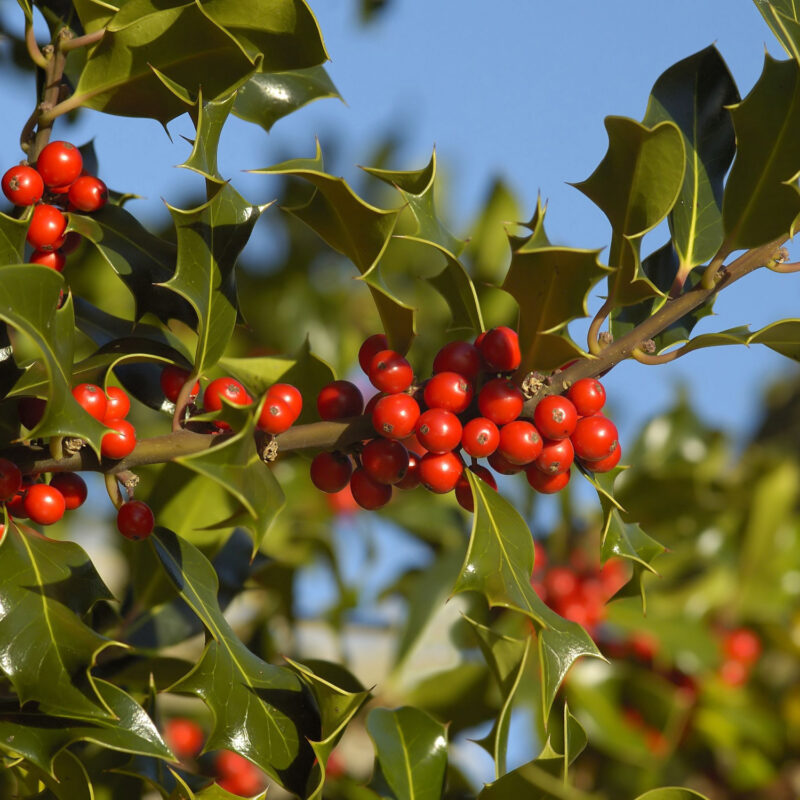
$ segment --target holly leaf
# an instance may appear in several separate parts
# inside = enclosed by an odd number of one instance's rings
[[[793,233],[796,220],[800,214],[800,193],[797,186],[797,177],[800,170],[800,143],[794,133],[800,123],[800,65],[795,60],[777,61],[765,53],[764,67],[759,80],[744,100],[731,109],[737,144],[737,153],[725,189],[723,201],[723,217],[725,239],[720,252],[729,253],[735,250],[753,248]],[[770,125],[764,125],[764,119],[770,119]]]
[[[693,338],[684,346],[683,351],[687,353],[695,350],[713,347],[748,344],[751,336],[753,335],[747,326],[740,326],[723,331],[699,335]]]
[[[677,787],[666,787],[651,790],[639,795],[635,800],[709,800],[706,796],[689,789]]]
[[[472,530],[466,556],[453,592],[474,591],[484,595],[490,607],[500,606],[512,609],[530,617],[537,627],[542,679],[543,718],[546,722],[556,693],[570,666],[582,655],[603,658],[592,639],[580,625],[562,618],[544,604],[531,586],[534,557],[533,538],[521,515],[511,503],[470,472],[465,471],[472,489],[475,509]]]
[[[673,121],[682,134],[686,160],[686,168],[678,199],[669,215],[670,230],[682,271],[686,271],[711,259],[723,241],[722,209],[723,181],[736,151],[736,145],[733,124],[727,107],[740,101],[739,93],[727,66],[714,45],[670,66],[653,85],[643,123],[650,128],[663,121]]]
[[[225,94],[246,80],[260,62],[260,56],[252,57],[232,35],[208,13],[216,3],[196,4],[174,0],[164,3],[155,3],[151,0],[130,0],[106,24],[106,32],[101,41],[89,51],[75,88],[74,98],[85,107],[112,114],[153,118],[164,124],[187,110],[187,96],[198,97],[201,87],[208,98]],[[166,84],[182,87],[184,92],[175,92]]]
[[[498,778],[507,772],[507,753],[509,728],[514,698],[525,670],[531,647],[531,636],[523,640],[499,634],[467,617],[465,617],[475,636],[485,659],[499,687],[502,699],[502,706],[488,735],[477,742],[493,757],[495,764],[495,777]]]
[[[570,320],[588,315],[586,301],[591,288],[610,271],[598,262],[599,251],[550,246],[543,231],[543,210],[541,216],[531,221],[534,226],[533,234],[523,239],[510,238],[512,249],[511,263],[502,288],[514,297],[520,307],[519,338],[522,357],[520,368],[522,374],[535,370],[550,371],[561,366],[572,358],[583,355],[583,351],[570,340],[564,328]]]
[[[747,341],[747,344],[762,344],[794,361],[800,361],[800,319],[785,319],[770,324],[752,334]]]
[[[34,765],[31,765],[33,772],[46,787],[45,793],[36,796],[41,800],[51,800],[55,798],[59,800],[94,800],[94,796],[91,782],[88,773],[78,757],[68,750],[63,750],[53,759],[52,775]]]
[[[167,529],[157,528],[149,540],[165,572],[189,607],[202,621],[207,633],[207,644],[194,670],[169,689],[175,692],[194,694],[204,701],[213,714],[213,728],[206,744],[206,750],[231,749],[248,758],[291,791],[302,793],[312,766],[313,752],[306,738],[317,738],[319,720],[308,700],[298,677],[290,670],[265,663],[250,651],[236,636],[224,617],[217,601],[218,579],[212,566],[199,550]]]
[[[447,728],[420,709],[407,706],[392,710],[383,708],[374,708],[367,717],[367,729],[375,745],[378,761],[383,775],[397,800],[439,800],[443,795],[448,751]]]
[[[16,219],[0,212],[0,266],[12,264],[19,264],[24,262],[24,251],[27,232],[32,212],[28,211],[22,218]]]
[[[260,125],[268,133],[277,121],[313,101],[324,98],[335,98],[342,99],[336,87],[323,66],[313,66],[309,68],[278,72],[260,72],[254,75],[237,91],[233,111],[235,115],[247,121]]]
[[[175,757],[163,741],[154,723],[141,706],[117,686],[100,679],[95,679],[95,688],[110,712],[105,718],[60,717],[49,715],[38,710],[30,710],[3,704],[0,708],[0,750],[11,756],[21,756],[52,775],[54,758],[65,748],[78,741],[87,741],[114,750],[171,760]]]
[[[223,354],[233,332],[237,316],[234,267],[239,254],[246,244],[254,226],[264,207],[251,206],[227,183],[220,186],[207,202],[193,210],[183,210],[168,206],[175,225],[178,247],[176,272],[164,285],[190,303],[197,315],[198,323],[198,340],[195,353],[194,370],[196,374],[201,374],[216,363]]]
[[[220,184],[225,182],[218,172],[217,153],[220,138],[223,127],[232,109],[238,93],[234,92],[213,100],[204,100],[201,91],[196,104],[196,133],[191,153],[189,157],[180,167],[188,169],[197,173],[209,180]]]
[[[770,28],[786,51],[788,55],[800,64],[800,11],[792,0],[754,0],[757,8]]]

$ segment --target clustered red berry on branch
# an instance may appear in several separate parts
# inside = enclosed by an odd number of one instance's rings
[[[35,250],[27,261],[63,271],[67,254],[79,243],[79,235],[74,233],[66,234],[67,220],[63,210],[85,213],[96,212],[106,204],[108,196],[107,187],[99,178],[84,173],[82,154],[72,143],[54,140],[43,148],[35,165],[17,165],[7,170],[2,179],[2,189],[6,197],[17,206],[34,206],[33,212],[27,234],[27,240]]]
[[[368,413],[378,437],[353,448],[351,452],[321,452],[311,464],[311,480],[318,489],[336,494],[349,484],[354,500],[364,509],[375,510],[389,503],[394,487],[409,490],[421,484],[434,493],[454,492],[461,507],[473,512],[472,491],[465,474],[465,455],[471,458],[470,470],[494,489],[498,488],[491,471],[476,460],[485,457],[493,471],[507,476],[524,470],[529,484],[540,493],[550,494],[562,490],[570,480],[570,468],[576,459],[588,472],[608,472],[618,464],[621,454],[616,427],[602,412],[606,393],[597,379],[587,378],[575,382],[563,396],[550,395],[538,402],[530,419],[523,413],[526,397],[511,377],[522,361],[517,333],[504,325],[480,334],[474,342],[454,341],[444,346],[434,359],[432,376],[421,386],[415,386],[413,368],[402,355],[390,349],[384,334],[373,334],[363,342],[358,355],[359,364],[378,392],[366,405],[356,384],[341,379],[322,388],[317,399],[317,409],[322,420],[337,420]]]

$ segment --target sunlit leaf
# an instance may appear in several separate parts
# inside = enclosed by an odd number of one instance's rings
[[[794,0],[754,0],[756,6],[764,18],[768,25],[788,54],[800,64],[800,12]]]
[[[800,319],[787,319],[775,322],[768,325],[752,334],[748,340],[747,344],[763,344],[773,350],[795,361],[800,361]]]
[[[237,93],[231,93],[222,97],[211,100],[204,100],[201,92],[197,101],[196,124],[196,132],[191,153],[188,159],[180,166],[198,173],[207,179],[219,183],[225,182],[218,172],[217,151],[222,129],[232,109]]]

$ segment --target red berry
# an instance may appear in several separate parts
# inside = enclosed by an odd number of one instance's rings
[[[569,439],[555,440],[544,439],[540,455],[533,462],[532,466],[544,473],[550,475],[555,475],[568,471],[574,460],[574,454],[573,447]]]
[[[519,473],[524,469],[521,465],[513,464],[506,459],[499,451],[496,451],[488,457],[488,462],[493,469],[500,474],[505,475],[513,475]]]
[[[72,389],[72,394],[81,407],[97,420],[103,421],[105,417],[107,406],[107,398],[105,392],[98,386],[93,384],[85,383],[77,386]]]
[[[130,500],[119,507],[117,515],[117,528],[122,535],[131,540],[139,540],[149,537],[154,527],[154,514],[148,505],[142,501]]]
[[[26,515],[33,521],[42,525],[50,525],[61,519],[65,513],[66,505],[64,496],[55,488],[46,484],[37,483],[30,486],[25,495],[23,504]]]
[[[401,480],[394,484],[397,489],[410,490],[416,488],[420,483],[419,465],[422,457],[410,451],[408,453],[408,468],[405,475]]]
[[[26,237],[28,242],[36,249],[45,250],[56,250],[63,244],[65,231],[67,224],[66,218],[60,209],[52,205],[46,204],[40,204],[35,206]]]
[[[492,421],[482,417],[477,417],[464,424],[461,442],[463,448],[471,457],[478,458],[490,456],[498,447],[500,440],[500,436],[497,426]]]
[[[719,675],[721,681],[729,686],[737,687],[745,684],[749,678],[750,670],[750,666],[741,661],[729,659],[724,661],[720,668]]]
[[[193,758],[199,754],[202,749],[205,737],[202,728],[195,722],[189,719],[176,717],[167,721],[164,728],[164,739],[175,755],[180,759],[186,759]]]
[[[312,461],[310,468],[310,477],[315,487],[326,493],[335,493],[340,491],[348,484],[353,471],[350,459],[344,454],[337,452],[320,452]]]
[[[69,186],[68,195],[70,204],[77,210],[90,213],[98,210],[106,204],[108,197],[107,187],[103,181],[93,176],[85,175],[79,177]]]
[[[418,440],[424,448],[433,453],[445,453],[455,449],[460,445],[462,434],[462,425],[458,418],[452,412],[439,408],[431,408],[420,415],[416,425],[416,435]]]
[[[44,191],[44,183],[39,173],[30,166],[18,165],[7,170],[2,179],[2,189],[7,198],[17,206],[28,206],[40,201]]]
[[[481,367],[481,354],[477,347],[466,341],[453,341],[441,348],[433,361],[433,373],[452,372],[459,374],[470,382],[474,382],[477,377]]]
[[[581,459],[581,463],[590,471],[596,473],[601,473],[608,472],[615,468],[621,459],[621,446],[618,445],[614,451],[606,458],[595,461],[589,461],[585,462]]]
[[[87,487],[85,482],[78,474],[69,472],[56,473],[50,481],[50,485],[58,490],[64,497],[66,509],[73,510],[81,506],[86,500],[88,493]]]
[[[386,395],[380,392],[377,392],[368,400],[364,408],[364,414],[371,416],[375,406],[380,399]]]
[[[408,469],[409,461],[409,453],[403,444],[393,439],[377,438],[367,443],[361,454],[361,462],[364,469],[371,478],[381,484],[396,484],[404,478]]]
[[[490,371],[504,372],[517,369],[521,361],[521,356],[518,337],[516,332],[505,326],[499,326],[486,333],[479,345],[480,351]]]
[[[134,426],[123,419],[111,419],[104,423],[114,431],[104,434],[101,440],[101,453],[103,457],[118,460],[130,455],[136,447],[136,438]]]
[[[319,415],[323,420],[335,420],[360,415],[363,409],[363,397],[357,386],[349,381],[337,380],[325,386],[321,389],[317,398],[317,407]]]
[[[54,141],[45,146],[41,152],[36,163],[36,168],[47,187],[66,187],[73,183],[80,175],[83,168],[83,160],[80,152],[72,143],[61,141]]]
[[[413,370],[409,362],[400,354],[392,350],[382,350],[374,355],[370,364],[368,376],[372,384],[380,391],[388,393],[396,393],[403,392],[410,387],[413,380]]]
[[[401,440],[406,438],[414,432],[416,423],[420,415],[420,410],[416,401],[410,396],[406,394],[391,394],[383,397],[376,403],[372,415],[373,426],[378,433],[384,437]]]
[[[427,453],[420,461],[420,480],[425,487],[436,493],[446,493],[453,490],[462,474],[464,468],[460,459],[453,452],[441,453],[443,454]]]
[[[173,403],[177,401],[181,389],[190,375],[189,371],[173,365],[167,365],[162,370],[160,378],[160,386],[167,400]],[[197,396],[200,391],[200,383],[196,382],[191,392],[191,396]]]
[[[473,388],[470,382],[458,373],[450,371],[444,371],[436,374],[426,383],[424,390],[424,402],[430,408],[440,408],[457,414],[466,410],[473,398]]]
[[[538,469],[535,465],[531,465],[525,470],[527,479],[532,488],[541,493],[548,494],[556,493],[561,490],[568,484],[571,474],[569,470],[554,474],[547,474]]]
[[[542,439],[534,425],[524,420],[515,420],[502,427],[499,432],[499,442],[498,451],[506,460],[513,464],[524,465],[532,462],[540,455],[543,445]]]
[[[604,388],[600,382],[594,378],[583,378],[574,383],[567,391],[566,396],[574,405],[579,416],[589,416],[598,412],[603,408],[605,402],[606,396]]]
[[[575,407],[568,398],[557,395],[551,395],[542,399],[537,405],[534,412],[534,423],[543,437],[553,440],[565,439],[570,436],[575,429],[578,417]]]
[[[469,482],[466,475],[462,474],[457,483],[455,489],[455,494],[457,501],[467,512],[474,512],[474,500]],[[479,465],[474,465],[469,467],[472,472],[495,490],[497,489],[495,478],[487,468]]]
[[[21,397],[18,402],[17,407],[20,421],[24,427],[30,430],[36,427],[41,420],[44,414],[46,406],[46,400],[34,397]]]
[[[28,487],[24,486],[22,490],[15,495],[12,499],[5,503],[8,514],[18,519],[22,519],[28,516],[24,506],[24,502]]]
[[[123,419],[128,415],[131,405],[130,398],[124,390],[116,386],[110,386],[106,389],[107,401],[106,411],[104,417],[104,422],[117,419]]]
[[[292,422],[296,421],[302,411],[303,403],[302,395],[296,387],[287,383],[275,383],[268,389],[266,394],[268,398],[276,398],[284,402],[292,415]]]
[[[619,446],[617,429],[609,419],[601,415],[593,415],[579,419],[571,438],[577,457],[584,461],[599,461],[611,455]]]
[[[759,638],[752,630],[745,628],[739,628],[727,633],[723,639],[722,645],[724,654],[730,659],[741,662],[747,665],[751,665],[757,661],[762,651],[762,646]]]
[[[46,266],[59,272],[63,271],[66,262],[66,258],[61,250],[35,250],[28,260],[29,263]]]
[[[251,797],[262,792],[266,785],[263,775],[249,760],[231,751],[223,750],[217,756],[214,763],[215,770],[219,778],[217,782],[219,786],[231,793],[246,797]]]
[[[521,391],[511,380],[503,378],[497,378],[487,382],[481,390],[478,396],[478,405],[481,414],[498,425],[504,425],[516,419],[521,412],[524,404],[524,397]]]
[[[11,499],[18,493],[22,486],[22,473],[18,466],[7,458],[0,458],[0,501],[6,501]]]
[[[265,398],[257,423],[257,427],[261,430],[269,434],[276,435],[284,432],[289,429],[294,422],[296,418],[289,407],[283,400],[268,393]]]
[[[251,403],[252,399],[242,384],[230,377],[222,377],[211,381],[206,388],[203,397],[203,406],[206,411],[218,411],[222,409],[223,399],[230,404],[238,406],[246,406]]]
[[[363,467],[355,470],[350,478],[350,487],[353,497],[359,506],[367,510],[375,510],[385,506],[392,498],[392,486],[375,481]]]
[[[359,350],[358,357],[359,363],[363,372],[368,375],[373,357],[379,352],[388,349],[388,342],[387,337],[383,334],[375,334],[368,337],[362,344]]]

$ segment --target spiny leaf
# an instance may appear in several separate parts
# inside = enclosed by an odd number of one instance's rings
[[[209,706],[214,718],[214,726],[206,745],[207,749],[230,748],[251,760],[292,791],[302,792],[312,766],[313,752],[307,743],[307,738],[318,738],[319,721],[308,701],[298,677],[289,670],[265,663],[251,652],[236,636],[222,614],[217,600],[218,580],[214,569],[200,551],[168,530],[157,527],[150,541],[167,575],[207,630],[208,640],[203,654],[195,668],[170,690],[198,695]]]
[[[279,72],[260,72],[254,75],[237,90],[233,113],[244,120],[260,125],[268,133],[277,121],[313,101],[324,98],[341,98],[340,94],[323,66],[313,66],[308,68]]]
[[[582,627],[557,615],[537,595],[530,583],[534,561],[534,548],[531,533],[517,510],[501,495],[467,471],[473,495],[475,507],[472,531],[466,557],[453,592],[475,591],[483,595],[491,607],[501,606],[513,609],[527,615],[536,623],[542,672],[543,717],[546,722],[557,690],[571,665],[583,654],[603,658],[593,641]]]
[[[176,273],[164,285],[188,301],[195,310],[198,320],[198,337],[194,367],[196,374],[201,374],[216,363],[223,354],[231,336],[236,322],[236,304],[234,267],[239,254],[246,244],[263,207],[250,206],[228,183],[222,185],[208,201],[198,208],[187,210],[168,207],[175,223],[178,247]]]
[[[191,153],[187,161],[178,166],[191,170],[216,183],[224,183],[224,179],[218,174],[217,151],[223,127],[232,109],[236,96],[235,92],[213,100],[204,100],[201,91],[197,99],[196,124],[196,132]]]
[[[713,45],[673,65],[662,74],[653,86],[644,120],[648,128],[665,120],[672,120],[681,131],[686,155],[686,170],[678,199],[669,215],[670,229],[682,269],[686,270],[710,260],[717,251],[723,240],[722,212],[723,180],[734,157],[736,146],[732,120],[726,107],[739,102],[739,94],[727,66]]]
[[[382,772],[397,800],[440,800],[443,794],[448,752],[446,727],[420,709],[407,706],[392,710],[380,708],[372,709],[367,718],[367,729],[376,747],[377,757]]]
[[[33,765],[33,770],[39,780],[43,782],[47,788],[43,794],[38,796],[40,800],[51,800],[55,798],[59,800],[94,800],[94,794],[88,773],[78,757],[68,750],[62,750],[54,759],[52,769],[52,777],[48,772]]]
[[[158,71],[193,97],[198,96],[201,85],[206,97],[217,97],[244,81],[254,71],[256,63],[236,40],[219,24],[211,19],[206,7],[213,4],[186,3],[180,0],[157,4],[149,0],[132,0],[124,5],[106,25],[106,33],[100,43],[89,52],[76,86],[75,96],[81,99],[83,106],[112,114],[151,117],[164,124],[187,110],[186,103],[166,87],[152,68]]]
[[[32,211],[20,219],[15,219],[0,212],[0,266],[12,264],[19,264],[24,262],[24,250],[27,231]]]
[[[795,60],[777,61],[765,53],[764,67],[758,82],[744,100],[731,109],[737,142],[737,155],[726,184],[723,202],[723,219],[726,237],[721,249],[725,254],[738,249],[753,248],[790,234],[800,213],[800,193],[796,184],[800,165],[800,142],[795,134],[800,124],[800,64]]]
[[[794,0],[754,0],[755,4],[776,37],[789,55],[800,64],[800,12]]]

